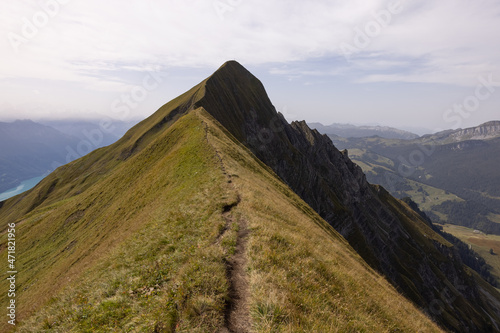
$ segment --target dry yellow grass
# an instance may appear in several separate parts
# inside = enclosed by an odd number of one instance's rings
[[[387,332],[395,331],[424,332],[441,331],[438,327],[402,296],[382,277],[371,269],[336,231],[322,219],[291,190],[277,179],[272,171],[264,167],[243,147],[230,144],[215,124],[210,126],[214,144],[221,153],[227,172],[233,175],[233,182],[242,202],[234,209],[239,217],[248,221],[250,236],[248,247],[248,273],[250,277],[252,323],[256,332],[346,332],[350,331]],[[200,113],[206,120],[210,123],[210,116]]]
[[[444,231],[453,235],[472,247],[471,248],[479,254],[492,268],[492,274],[500,278],[500,236],[498,235],[485,234],[466,227],[448,224],[443,226]],[[494,253],[492,256],[489,249],[493,249]]]
[[[247,258],[245,271],[248,279],[248,314],[251,330],[255,332],[440,332],[439,328],[410,302],[398,293],[385,279],[368,267],[343,238],[246,149],[240,145],[204,110],[200,109],[189,113],[144,144],[140,151],[125,161],[111,160],[104,164],[98,156],[106,156],[105,149],[74,163],[61,174],[55,174],[64,188],[55,188],[60,193],[71,193],[59,201],[55,196],[18,221],[19,245],[19,332],[217,332],[226,324],[226,310],[230,287],[227,277],[227,261],[236,251],[238,223],[226,223],[223,207],[233,206],[231,213],[234,221],[245,220],[249,232],[245,252]],[[86,178],[88,161],[100,161],[108,170],[99,176],[91,175]],[[48,178],[46,183],[29,194],[32,201],[53,179]],[[3,218],[15,216],[15,212],[3,210]],[[123,140],[109,150],[122,148]],[[6,295],[0,295],[3,305]]]

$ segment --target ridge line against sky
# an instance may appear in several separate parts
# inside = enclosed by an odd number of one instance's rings
[[[160,106],[208,76],[226,60],[235,59],[262,80],[276,108],[284,113],[288,120],[305,119],[310,122],[332,123],[379,124],[398,127],[412,126],[439,129],[473,126],[500,117],[500,46],[498,34],[500,30],[500,2],[492,0],[394,1],[350,1],[170,0],[166,1],[144,0],[98,2],[94,0],[5,0],[0,3],[0,87],[3,97],[0,101],[0,121],[22,118],[97,118],[139,119],[150,115]]]

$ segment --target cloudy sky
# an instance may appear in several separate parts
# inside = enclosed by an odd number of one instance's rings
[[[289,120],[304,119],[310,122],[372,124],[431,130],[473,126],[500,117],[500,0],[405,0],[401,1],[321,0],[107,0],[1,0],[0,5],[0,121],[27,118],[38,120],[48,118],[98,118],[137,119],[147,117],[163,104],[202,80],[228,59],[236,59],[263,81],[274,104]]]

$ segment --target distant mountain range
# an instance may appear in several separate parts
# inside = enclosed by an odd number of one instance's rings
[[[229,61],[207,78],[126,132],[121,139],[57,169],[31,190],[0,203],[1,237],[7,238],[8,223],[14,223],[19,240],[15,265],[23,270],[16,277],[16,311],[19,331],[98,332],[123,331],[168,332],[421,332],[500,332],[500,293],[465,263],[457,249],[412,202],[395,199],[382,186],[369,184],[361,168],[349,158],[350,152],[337,150],[330,139],[302,121],[289,124],[273,106],[261,82],[236,61]],[[1,279],[0,290],[8,290],[10,281]],[[0,303],[6,305],[10,298],[2,291]],[[0,245],[0,255],[6,259],[8,248]],[[377,142],[388,139],[377,138],[368,139]],[[4,319],[0,327],[9,326]]]
[[[122,137],[124,133],[139,121],[129,121],[109,120],[95,121],[73,120],[45,120],[39,122],[45,125],[49,126],[63,133],[76,137],[81,140],[85,140],[91,142],[94,147],[97,148],[109,145],[113,143],[117,140]]]
[[[104,128],[97,123],[86,121],[45,121],[41,123],[37,123],[30,120],[18,120],[9,123],[0,121],[0,193],[15,187],[19,185],[21,181],[47,174],[56,168],[87,154],[96,149],[113,143],[124,134],[127,129],[131,127],[134,123],[115,121],[110,123]]]
[[[66,146],[76,146],[79,141],[77,138],[65,134],[51,127],[36,123],[29,120],[18,120],[11,123],[6,123],[0,122],[0,192],[2,192],[19,185],[21,181],[43,175],[53,170],[55,166],[69,162],[71,160],[66,160]]]
[[[418,135],[407,131],[385,126],[358,126],[347,124],[336,124],[336,123],[326,126],[320,123],[314,122],[308,124],[311,128],[316,129],[321,133],[348,138],[355,138],[377,136],[382,138],[411,140],[419,137]]]

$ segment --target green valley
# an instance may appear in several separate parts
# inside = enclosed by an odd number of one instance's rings
[[[334,143],[339,149],[347,149],[353,160],[360,165],[371,183],[381,184],[398,198],[409,196],[436,222],[454,224],[482,230],[487,233],[500,234],[500,227],[497,217],[500,212],[500,179],[497,174],[497,167],[500,162],[500,137],[499,122],[490,122],[474,128],[443,132],[411,140],[387,139],[376,137],[347,139],[331,136]]]

